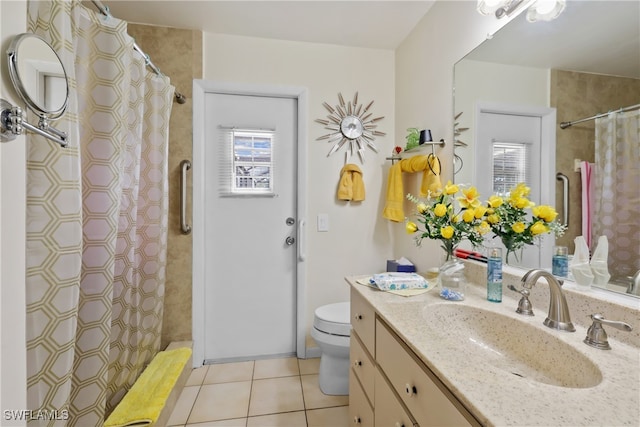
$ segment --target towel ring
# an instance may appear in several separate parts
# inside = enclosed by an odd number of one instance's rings
[[[454,154],[454,165],[458,163],[458,162],[460,163],[459,167],[455,168],[454,173],[454,175],[458,174],[461,170],[463,168],[463,164],[464,164],[463,160],[458,154]]]
[[[435,158],[435,160],[437,160],[439,167],[439,171],[441,171],[441,163],[439,159],[435,154],[431,153],[427,156],[427,164],[429,168],[434,175],[439,176],[440,174],[440,172],[436,173],[432,167],[431,162],[431,158]]]

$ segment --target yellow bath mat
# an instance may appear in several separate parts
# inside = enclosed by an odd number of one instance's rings
[[[147,426],[152,425],[157,421],[172,390],[190,357],[192,352],[190,348],[183,347],[171,350],[159,352],[145,370],[141,374],[132,387],[105,422],[104,427]]]

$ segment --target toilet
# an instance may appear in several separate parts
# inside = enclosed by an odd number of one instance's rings
[[[342,302],[319,307],[315,311],[313,326],[311,330],[311,335],[321,350],[321,356],[319,372],[319,385],[322,392],[328,395],[349,395],[349,357],[350,335],[350,302]]]

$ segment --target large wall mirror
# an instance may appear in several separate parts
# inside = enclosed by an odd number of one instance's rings
[[[640,1],[568,1],[565,11],[554,21],[529,23],[522,13],[454,65],[454,114],[458,115],[456,129],[469,129],[458,134],[455,150],[455,182],[475,184],[491,173],[491,159],[486,159],[488,140],[519,144],[527,156],[518,173],[535,189],[532,199],[537,202],[554,204],[562,219],[568,219],[568,231],[556,242],[574,252],[574,238],[590,231],[592,253],[600,235],[607,235],[609,243],[609,268],[611,280],[604,288],[622,292],[629,291],[640,268],[640,147],[637,137],[640,97]],[[522,268],[550,267],[552,239],[546,239],[539,255],[522,258]],[[580,120],[625,108],[625,115],[635,116],[629,128],[613,121],[608,124],[602,120]],[[590,210],[591,227],[583,228],[587,223],[586,196],[592,204],[614,201],[596,215]],[[612,133],[627,133],[626,149],[610,139]],[[614,152],[601,147],[618,146],[618,153],[610,164],[603,164],[602,159]],[[592,191],[583,191],[582,181],[587,178],[587,171],[591,171]],[[571,126],[561,130],[560,122],[577,122]],[[599,182],[592,177],[595,173],[608,177]],[[576,168],[581,160],[590,163],[584,169]],[[493,189],[479,189],[484,197]],[[567,205],[564,204],[564,190],[568,187]]]

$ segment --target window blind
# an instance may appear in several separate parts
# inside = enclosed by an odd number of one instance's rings
[[[219,192],[221,196],[274,196],[274,164],[273,151],[275,140],[275,131],[255,129],[241,129],[220,127],[219,156]]]
[[[506,142],[494,141],[492,146],[493,150],[493,193],[506,196],[511,188],[522,182],[530,187],[530,170],[529,166],[530,144],[525,142]]]

